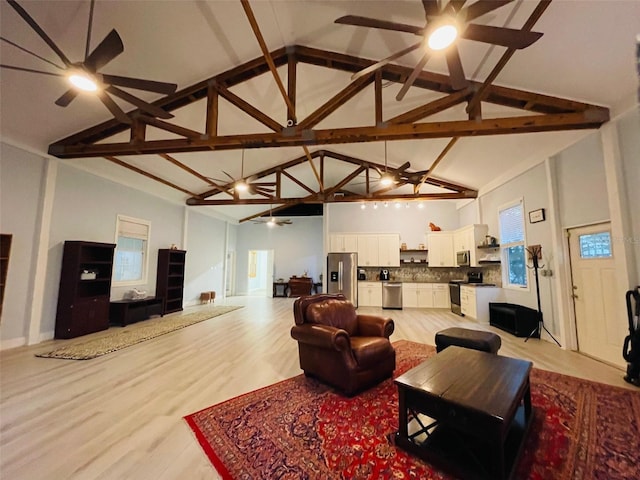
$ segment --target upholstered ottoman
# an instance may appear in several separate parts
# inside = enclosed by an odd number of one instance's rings
[[[501,346],[501,340],[500,336],[494,333],[454,327],[437,332],[435,336],[436,350],[439,352],[452,345],[478,350],[496,354]]]

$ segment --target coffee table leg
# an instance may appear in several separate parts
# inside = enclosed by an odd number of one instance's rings
[[[406,401],[405,392],[403,388],[398,387],[399,407],[398,431],[398,435],[406,439],[408,438],[408,422]]]

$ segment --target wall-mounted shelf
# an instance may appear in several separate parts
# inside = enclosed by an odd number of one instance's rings
[[[480,245],[476,247],[479,249],[495,249],[500,248],[500,245],[498,244],[494,244],[496,245]]]
[[[401,255],[403,253],[428,253],[428,250],[426,249],[401,249],[400,251]]]
[[[501,260],[479,260],[478,263],[481,264],[500,264],[501,262]]]

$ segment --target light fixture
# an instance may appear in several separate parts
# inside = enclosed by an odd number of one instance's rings
[[[398,202],[395,203],[395,208],[398,209],[401,207],[401,204]]]
[[[377,209],[378,207],[377,202],[374,202],[374,204],[373,209]]]
[[[387,208],[388,207],[388,203],[386,200],[384,203],[384,207]]]
[[[90,92],[94,92],[98,90],[98,85],[96,80],[92,76],[85,72],[81,70],[74,70],[68,77],[69,82],[74,86],[80,90]]]
[[[273,218],[272,216],[268,222],[267,221],[267,226],[270,227],[274,227],[276,224],[274,216]]]
[[[424,207],[423,203],[421,202],[419,203],[418,204],[418,209],[423,209]]]
[[[405,206],[405,208],[408,208],[406,209],[410,208],[409,202],[407,202]]]
[[[384,144],[385,148],[385,172],[382,176],[380,180],[380,184],[384,187],[388,187],[394,183],[393,177],[387,172],[387,143],[386,140]]]
[[[366,209],[366,204],[363,202],[361,205],[361,209],[363,210]]]
[[[428,37],[427,42],[428,47],[432,50],[437,51],[445,49],[454,43],[454,42],[458,36],[458,29],[454,21],[439,24]]]

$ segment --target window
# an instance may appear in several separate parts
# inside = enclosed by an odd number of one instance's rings
[[[525,228],[523,202],[522,199],[515,203],[512,203],[499,209],[499,219],[500,237],[502,256],[504,266],[503,271],[504,278],[503,284],[508,287],[527,288],[527,256],[525,241]]]
[[[591,259],[596,258],[609,258],[612,256],[611,247],[611,238],[609,232],[599,232],[599,233],[580,235],[579,237],[580,253],[581,258],[587,258]]]
[[[148,251],[148,243],[150,231],[150,222],[134,218],[118,215],[116,229],[116,243],[113,282],[118,285],[132,285],[145,284],[147,281]]]

